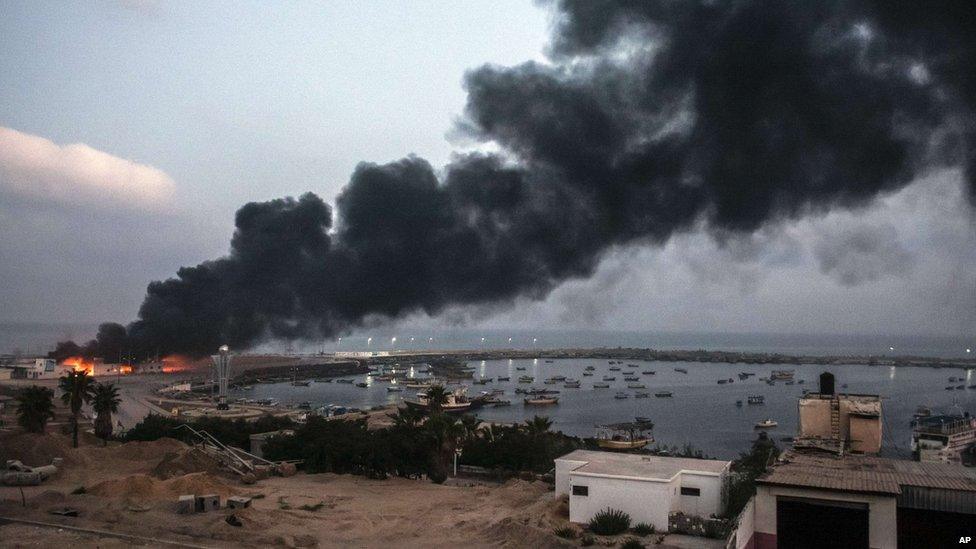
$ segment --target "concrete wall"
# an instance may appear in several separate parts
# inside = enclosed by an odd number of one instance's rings
[[[850,416],[851,443],[850,448],[852,452],[871,453],[879,453],[881,448],[881,422],[880,418],[875,418],[854,416]]]
[[[815,437],[828,438],[832,436],[830,422],[830,401],[817,399],[801,399],[799,403],[800,429],[799,437]]]
[[[561,459],[555,459],[555,497],[557,498],[561,495],[569,495],[571,491],[570,487],[571,485],[570,472],[586,463],[585,461],[580,461]]]
[[[897,549],[897,513],[895,497],[867,495],[809,489],[758,485],[755,500],[754,526],[757,548],[769,545],[770,539],[775,540],[776,532],[776,523],[777,497],[781,496],[825,500],[861,503],[867,503],[869,507],[869,544],[872,549]]]
[[[751,498],[740,513],[737,519],[734,549],[755,549],[755,498]]]
[[[579,474],[571,474],[571,484],[588,486],[588,496],[578,496],[570,495],[570,522],[586,523],[599,511],[609,508],[620,510],[630,515],[632,523],[645,522],[651,524],[659,531],[667,531],[669,515],[672,505],[671,500],[678,495],[678,482],[646,481],[587,476]]]
[[[684,472],[679,475],[679,487],[697,488],[701,491],[699,496],[690,496],[680,495],[680,488],[678,498],[676,498],[677,508],[672,510],[679,510],[687,514],[707,517],[720,514],[723,510],[722,501],[722,489],[725,474],[721,476],[698,474],[692,472]]]

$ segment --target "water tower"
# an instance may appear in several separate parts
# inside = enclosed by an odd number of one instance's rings
[[[212,356],[218,386],[217,407],[221,410],[225,410],[229,408],[227,401],[227,391],[231,358],[229,351],[229,347],[226,345],[219,347],[218,354]]]

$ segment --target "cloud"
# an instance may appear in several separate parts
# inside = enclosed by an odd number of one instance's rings
[[[171,177],[157,168],[114,156],[81,143],[59,145],[45,138],[0,126],[0,195],[7,194],[33,201],[66,205],[100,206],[150,211],[158,211],[167,208],[176,186]]]
[[[844,286],[855,286],[863,283],[875,281],[887,276],[899,276],[908,273],[913,266],[914,258],[898,239],[898,233],[891,224],[875,225],[857,225],[849,227],[837,227],[823,233],[814,246],[814,254],[819,264],[821,272],[834,278]]]

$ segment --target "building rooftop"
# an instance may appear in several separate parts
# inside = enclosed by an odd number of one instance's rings
[[[585,473],[590,475],[631,477],[669,481],[680,472],[701,472],[713,474],[720,474],[728,468],[731,462],[727,461],[617,453],[599,451],[577,450],[557,459],[560,460],[582,462],[579,466],[573,468],[573,472]]]
[[[866,402],[876,402],[881,400],[880,396],[876,394],[857,394],[841,392],[830,394],[824,394],[816,392],[808,392],[799,397],[800,400],[811,399],[815,399],[830,400],[835,398],[853,401]]]
[[[976,470],[949,464],[910,461],[859,455],[836,456],[819,453],[812,454],[789,451],[782,455],[779,462],[757,480],[757,484],[804,487],[838,491],[900,495],[904,487],[929,488],[970,492],[976,492]]]

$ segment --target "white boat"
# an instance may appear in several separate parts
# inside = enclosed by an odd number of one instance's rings
[[[767,418],[755,424],[755,428],[772,428],[777,426],[779,424],[775,421]]]
[[[534,397],[528,397],[524,399],[524,405],[553,405],[558,404],[558,397],[540,396],[536,396]]]
[[[641,448],[654,441],[651,431],[653,427],[653,423],[648,420],[629,423],[597,425],[597,443],[599,447],[609,450],[631,450]]]

